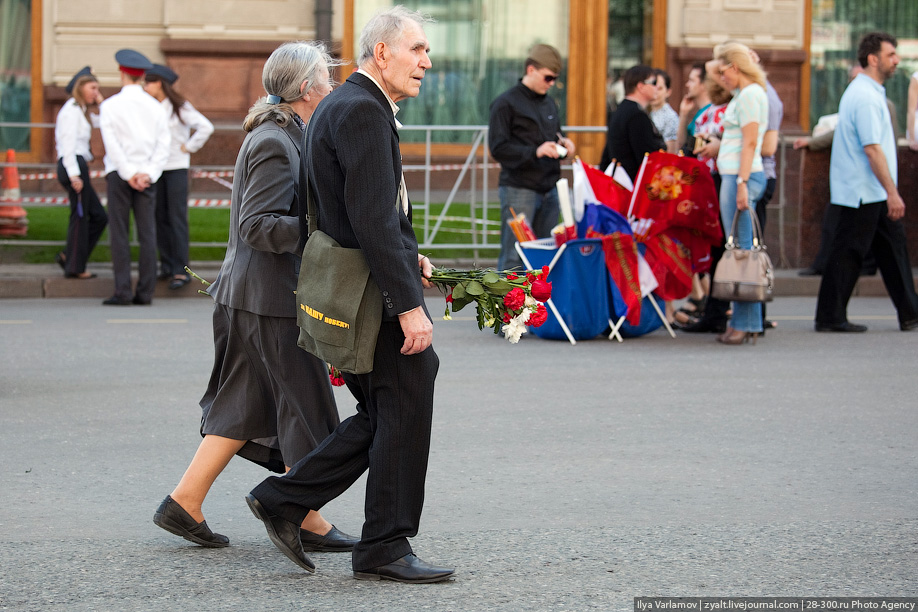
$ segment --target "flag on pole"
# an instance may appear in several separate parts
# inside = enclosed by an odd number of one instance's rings
[[[630,213],[636,218],[653,221],[646,228],[646,239],[662,232],[679,241],[689,252],[693,270],[699,272],[707,270],[710,266],[710,246],[721,243],[723,236],[719,220],[719,206],[713,180],[707,167],[701,162],[693,158],[659,152],[647,155],[638,180],[638,188],[634,190],[634,202]]]
[[[713,180],[706,166],[694,158],[659,152],[654,152],[646,157],[646,164],[635,192],[635,202],[631,212],[637,218],[654,220],[659,232],[671,227],[683,227],[698,230],[709,236],[716,242],[722,237],[718,220],[719,208]]]
[[[579,181],[583,186],[581,190],[584,194],[584,202],[599,202],[608,206],[622,215],[626,215],[631,198],[631,192],[611,177],[606,175],[590,165],[583,162],[578,158],[573,165],[574,171],[574,184],[575,200],[578,192],[577,187]]]

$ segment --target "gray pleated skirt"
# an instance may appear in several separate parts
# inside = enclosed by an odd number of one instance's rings
[[[275,472],[283,473],[285,465],[292,466],[315,448],[339,425],[339,417],[328,375],[326,364],[297,346],[298,330],[295,318],[262,316],[215,303],[213,318],[215,350],[215,361],[208,387],[200,403],[203,411],[201,434],[248,441],[238,454]]]

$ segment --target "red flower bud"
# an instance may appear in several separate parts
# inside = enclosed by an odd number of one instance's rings
[[[545,277],[540,277],[533,282],[531,288],[531,293],[532,297],[540,302],[546,302],[551,296],[551,289],[552,283],[548,282],[543,279]]]

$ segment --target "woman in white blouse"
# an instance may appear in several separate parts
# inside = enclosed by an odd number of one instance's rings
[[[103,98],[99,90],[99,84],[90,67],[86,66],[74,75],[66,87],[67,94],[73,95],[63,105],[57,116],[55,127],[55,139],[58,158],[58,180],[68,192],[70,203],[70,216],[65,250],[58,253],[55,258],[68,278],[86,279],[96,276],[85,269],[89,256],[107,225],[108,217],[91,183],[87,163],[93,159],[90,147],[92,128],[99,126],[98,107]]]
[[[168,115],[171,137],[170,154],[156,188],[156,220],[157,242],[161,265],[160,278],[171,278],[169,289],[179,289],[191,280],[185,269],[188,264],[189,237],[187,205],[188,199],[188,173],[190,165],[190,154],[198,151],[206,142],[214,131],[213,125],[172,87],[179,76],[167,66],[156,64],[145,75],[145,91],[161,102]]]

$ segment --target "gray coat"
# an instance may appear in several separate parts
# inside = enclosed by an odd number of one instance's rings
[[[230,233],[226,255],[219,274],[209,291],[217,303],[265,316],[296,317],[295,293],[300,261],[299,243],[300,239],[299,210],[306,208],[305,191],[305,161],[303,157],[304,135],[293,121],[283,128],[270,121],[257,127],[246,136],[236,160],[231,201]]]

